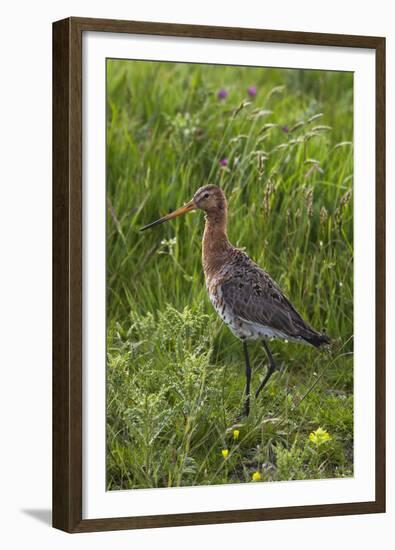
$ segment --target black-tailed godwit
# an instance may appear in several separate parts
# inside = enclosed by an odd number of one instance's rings
[[[227,202],[223,191],[215,185],[208,185],[198,189],[191,201],[169,214],[141,228],[142,231],[169,220],[195,209],[200,209],[206,212],[202,249],[202,260],[207,290],[212,304],[221,318],[237,338],[243,342],[246,370],[245,413],[248,417],[250,409],[250,391],[251,369],[247,345],[248,340],[261,340],[268,359],[268,371],[254,394],[256,398],[267,383],[276,368],[275,363],[267,342],[270,338],[279,338],[285,340],[310,344],[318,348],[329,343],[329,338],[313,329],[301,316],[286,297],[273,279],[241,250],[234,247],[229,241],[227,235]]]

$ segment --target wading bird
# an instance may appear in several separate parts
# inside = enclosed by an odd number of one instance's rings
[[[245,400],[244,412],[247,417],[250,410],[250,391],[251,369],[247,345],[248,340],[260,340],[268,358],[268,368],[266,374],[255,393],[256,398],[267,383],[276,368],[275,363],[267,342],[270,338],[274,338],[310,344],[318,348],[325,344],[329,344],[329,339],[325,334],[321,334],[308,325],[287,298],[272,278],[242,251],[234,247],[229,241],[227,235],[227,202],[223,191],[215,185],[208,185],[198,189],[191,201],[169,214],[141,228],[142,231],[177,217],[195,209],[202,209],[205,213],[205,226],[202,245],[202,260],[207,290],[211,301],[216,311],[235,336],[243,342],[245,359],[246,377]]]

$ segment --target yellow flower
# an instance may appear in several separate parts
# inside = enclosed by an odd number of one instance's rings
[[[233,438],[234,440],[238,440],[240,432],[240,431],[236,429],[234,430],[233,431]]]
[[[259,471],[257,471],[252,474],[252,481],[260,481],[261,477],[261,475]]]
[[[229,451],[228,449],[224,449],[220,452],[222,452],[222,455],[225,460],[228,457]]]
[[[309,440],[315,444],[318,447],[322,444],[332,439],[329,433],[325,430],[320,427],[315,430],[315,431],[311,432],[309,436]]]

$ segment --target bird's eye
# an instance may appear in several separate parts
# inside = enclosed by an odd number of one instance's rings
[[[207,198],[209,197],[209,193],[205,193],[204,197]]]

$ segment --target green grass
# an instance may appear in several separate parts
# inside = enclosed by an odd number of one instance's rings
[[[353,81],[350,73],[211,66],[112,60],[107,62],[108,103],[107,116],[107,355],[107,488],[116,489],[250,482],[253,472],[260,471],[262,481],[353,476],[353,227],[352,192],[353,158]],[[297,344],[273,342],[271,346],[279,369],[252,408],[250,418],[236,421],[243,405],[244,365],[242,346],[217,317],[207,297],[201,265],[201,239],[204,222],[202,212],[195,212],[141,234],[137,229],[189,200],[198,187],[211,182],[223,187],[229,202],[229,238],[234,245],[241,247],[275,278],[300,312],[318,330],[325,329],[335,342],[330,354]],[[249,344],[253,365],[253,388],[258,386],[267,363],[261,345]],[[321,426],[331,437],[320,445],[309,439],[309,434]],[[247,87],[257,85],[257,97],[248,98]],[[221,87],[230,93],[221,101],[216,94]],[[219,165],[222,158],[229,159],[226,168]],[[233,429],[239,429],[239,437],[234,440]],[[230,450],[226,459],[221,455],[224,449]]]

